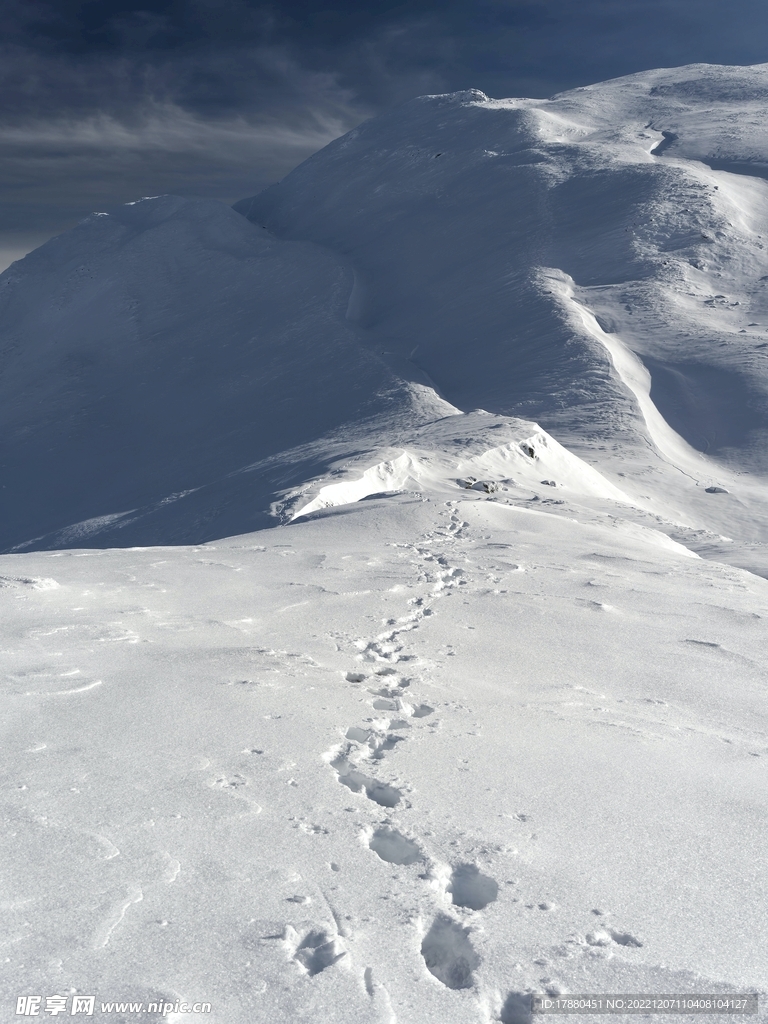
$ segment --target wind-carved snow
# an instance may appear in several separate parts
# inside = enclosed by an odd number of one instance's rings
[[[126,898],[117,904],[111,911],[94,936],[94,948],[106,947],[115,931],[121,924],[131,906],[143,900],[143,893],[140,887],[134,887]]]
[[[255,198],[244,211],[281,238],[313,240],[343,255],[355,273],[354,322],[391,367],[421,372],[439,385],[440,395],[462,411],[477,407],[533,422],[600,474],[671,536],[702,552],[768,573],[765,456],[768,433],[768,301],[763,263],[768,239],[768,191],[763,178],[716,169],[730,158],[759,175],[768,158],[764,126],[765,68],[694,68],[648,72],[544,100],[495,100],[475,91],[414,101],[392,115],[367,123]],[[389,435],[369,460],[345,475],[347,502],[386,488],[423,487],[422,451]],[[727,509],[713,506],[711,486],[736,496]],[[471,471],[478,489],[495,482]],[[423,197],[438,194],[440,202],[419,206]],[[336,504],[345,488],[322,496]],[[554,473],[542,473],[539,480],[560,482]]]
[[[0,544],[7,549],[206,540],[269,525],[271,508],[283,522],[297,512],[293,496],[304,490],[311,505],[320,486],[344,485],[346,501],[425,483],[424,451],[413,445],[415,428],[475,407],[534,423],[674,536],[685,530],[692,547],[762,569],[768,393],[765,357],[768,304],[763,268],[768,225],[768,191],[759,169],[768,163],[764,125],[765,68],[694,68],[643,73],[545,100],[494,100],[473,89],[453,96],[421,98],[361,126],[240,208],[253,223],[216,203],[158,195],[94,216],[12,266],[2,278],[4,479],[15,496],[0,532]],[[498,482],[469,467],[470,487],[479,491]],[[535,486],[559,488],[558,474],[545,471]],[[734,498],[713,505],[711,486]]]
[[[703,456],[686,443],[667,423],[651,399],[651,376],[636,354],[625,345],[615,333],[607,333],[602,329],[595,316],[575,295],[574,282],[567,274],[545,274],[544,279],[550,287],[552,293],[560,298],[578,320],[583,330],[598,341],[606,350],[621,381],[633,395],[636,400],[652,441],[661,454],[674,466],[699,476],[705,476],[708,472]],[[727,470],[720,470],[725,474],[729,475]]]
[[[444,493],[457,487],[491,494],[501,488],[528,487],[538,491],[542,485],[565,488],[567,494],[582,495],[631,504],[633,500],[591,466],[569,452],[537,425],[481,413],[450,417],[426,428],[414,437],[409,450],[366,469],[359,478],[352,478],[352,471],[347,471],[340,482],[312,485],[317,495],[304,505],[300,503],[301,494],[293,500],[299,504],[291,519],[324,509],[359,501],[372,495],[408,490]],[[491,430],[499,430],[513,439],[483,451],[482,441],[489,437]],[[457,459],[453,453],[462,449],[480,448],[480,452]]]

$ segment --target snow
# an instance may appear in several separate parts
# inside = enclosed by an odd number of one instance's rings
[[[433,417],[434,400],[403,384],[361,344],[344,319],[351,274],[332,257],[310,243],[283,243],[254,230],[242,217],[220,203],[163,197],[128,205],[88,220],[12,266],[0,279],[3,330],[2,461],[7,510],[2,523],[2,547],[81,544],[108,538],[117,544],[172,542],[223,532],[233,534],[270,523],[269,508],[278,481],[299,482],[324,468],[323,453],[305,448],[342,424],[397,415],[399,422]],[[302,446],[300,469],[292,478],[284,450]],[[277,456],[271,470],[262,464]]]
[[[94,1019],[116,1019],[101,1003],[142,1000],[146,1010],[118,1013],[121,1020],[524,1024],[532,993],[758,993],[768,996],[765,850],[768,644],[765,263],[768,69],[697,66],[644,73],[544,100],[492,100],[475,91],[416,100],[332,143],[273,188],[231,210],[217,203],[159,196],[95,215],[2,274],[2,635],[5,911],[3,1007],[24,995],[97,995]],[[210,1014],[146,1011],[152,1002],[211,1002]]]
[[[449,499],[457,487],[491,493],[524,495],[530,499],[544,486],[566,488],[565,494],[597,497],[632,504],[631,499],[593,468],[570,453],[553,438],[534,424],[493,416],[483,411],[461,415],[457,409],[455,414],[421,428],[402,453],[366,469],[359,479],[353,479],[349,468],[341,482],[321,486],[312,501],[303,504],[304,488],[291,497],[297,504],[291,520],[321,509],[355,502],[376,494],[406,490],[444,493]]]
[[[639,503],[650,501],[671,535],[683,527],[689,545],[761,573],[768,572],[765,548],[765,448],[768,437],[768,310],[764,279],[768,188],[762,178],[710,168],[727,150],[743,161],[768,161],[768,145],[763,118],[768,67],[724,68],[703,66],[642,73],[544,100],[491,100],[477,92],[421,98],[348,134],[308,160],[280,183],[236,208],[283,239],[312,241],[334,251],[356,275],[348,317],[397,373],[420,370],[449,402],[463,411],[480,408],[533,421]],[[720,486],[737,496],[749,513],[714,508],[707,487]],[[661,156],[651,154],[666,133],[677,137]],[[717,536],[734,539],[726,549]]]
[[[211,1000],[216,1020],[509,1020],[510,994],[534,991],[675,992],[765,989],[765,877],[762,854],[766,805],[765,634],[768,583],[743,571],[694,557],[659,533],[621,523],[591,525],[464,491],[448,502],[419,495],[376,499],[278,529],[195,548],[45,552],[4,556],[17,577],[56,579],[56,590],[20,583],[2,590],[5,657],[6,862],[15,881],[7,913],[6,999],[22,991],[98,992],[103,997]]]

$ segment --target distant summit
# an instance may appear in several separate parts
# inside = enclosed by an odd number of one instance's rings
[[[654,399],[662,415],[693,449],[765,470],[768,389],[759,345],[768,338],[763,249],[768,232],[762,178],[768,167],[768,66],[734,68],[699,66],[648,72],[539,100],[493,100],[476,91],[419,98],[348,133],[305,162],[281,183],[234,207],[282,238],[312,240],[335,251],[352,264],[357,280],[349,314],[389,353],[418,362],[455,406],[530,416],[570,444],[594,446],[590,438],[641,446],[649,428],[605,343],[609,333],[654,366]],[[593,312],[593,326],[582,324],[584,309]]]

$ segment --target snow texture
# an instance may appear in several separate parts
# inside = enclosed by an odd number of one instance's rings
[[[0,1004],[11,1021],[19,995],[97,994],[94,1020],[114,1020],[102,1001],[211,1002],[208,1015],[123,1012],[123,1021],[527,1024],[532,993],[761,993],[760,1021],[768,1020],[768,884],[764,867],[768,750],[767,359],[768,69],[700,66],[649,72],[541,100],[492,100],[475,91],[418,99],[332,143],[273,188],[232,208],[163,196],[98,214],[14,264],[0,277],[2,464],[0,615],[2,619],[4,946]]]

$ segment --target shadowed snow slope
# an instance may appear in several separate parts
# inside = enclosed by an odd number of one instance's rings
[[[221,203],[160,197],[97,214],[14,265],[0,278],[2,313],[2,541],[4,548],[79,523],[46,543],[77,543],[96,535],[105,543],[185,539],[207,532],[237,533],[263,523],[276,484],[262,472],[247,474],[238,491],[214,483],[234,471],[317,438],[349,421],[362,424],[375,415],[410,419],[420,400],[375,356],[359,345],[355,329],[344,318],[352,277],[333,256],[312,244],[278,242]],[[304,453],[310,466],[323,466],[321,455]],[[183,492],[215,484],[197,499]],[[429,419],[441,402],[426,400]],[[288,473],[286,456],[273,474]]]

